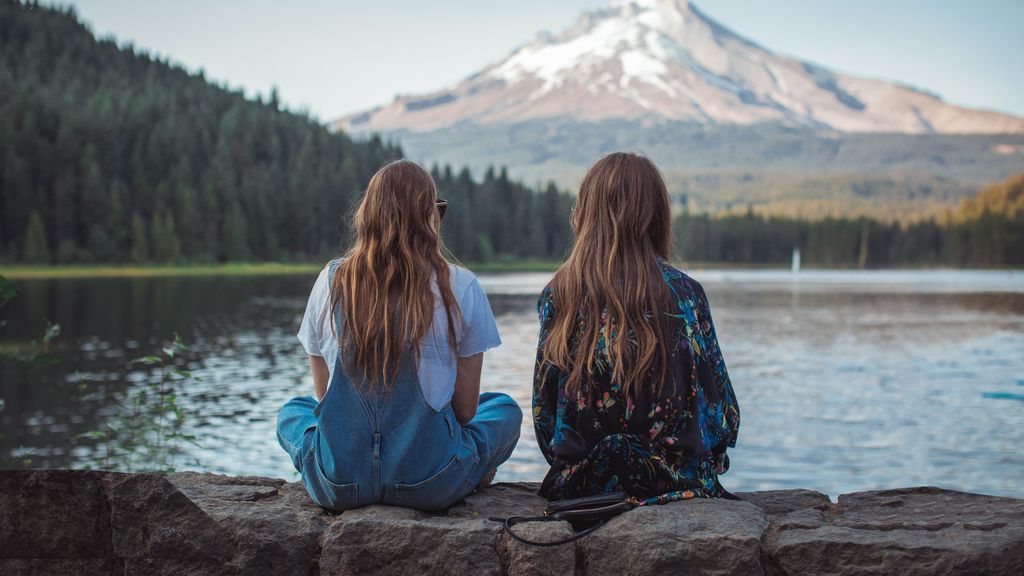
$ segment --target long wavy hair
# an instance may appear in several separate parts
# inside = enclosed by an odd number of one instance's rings
[[[431,328],[435,306],[434,282],[447,318],[447,336],[453,350],[456,342],[455,323],[461,312],[450,285],[449,262],[443,257],[436,186],[429,173],[412,161],[400,160],[384,166],[372,177],[357,209],[352,224],[356,239],[339,265],[331,282],[331,310],[340,305],[340,326],[336,326],[343,363],[347,373],[371,388],[378,385],[391,386],[406,355],[411,353],[417,366],[420,359],[418,343]]]
[[[612,381],[620,384],[627,396],[646,384],[659,391],[665,376],[668,358],[668,325],[664,311],[671,300],[656,259],[669,259],[672,234],[670,207],[666,185],[657,167],[648,158],[628,153],[613,153],[596,162],[584,177],[572,216],[572,226],[576,237],[571,254],[555,274],[551,284],[554,313],[551,327],[543,344],[542,359],[546,366],[555,367],[567,373],[566,391],[582,395],[581,382],[593,377],[597,364],[611,365]],[[600,352],[597,347],[602,335],[606,344]],[[602,314],[607,328],[602,334]]]

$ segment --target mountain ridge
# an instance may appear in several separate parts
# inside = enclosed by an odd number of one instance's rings
[[[903,83],[842,73],[803,58],[780,55],[712,19],[688,0],[623,0],[581,15],[574,24],[557,33],[544,32],[513,50],[506,57],[452,85],[424,94],[398,96],[390,103],[334,121],[334,128],[356,133],[395,131],[427,132],[465,124],[509,124],[565,115],[585,122],[613,119],[696,122],[705,125],[749,125],[772,123],[851,133],[963,134],[1024,134],[1024,118],[989,110],[974,109],[948,103],[932,91]]]

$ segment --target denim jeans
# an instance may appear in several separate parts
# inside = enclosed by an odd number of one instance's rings
[[[341,370],[336,369],[335,377],[320,404],[310,395],[289,400],[280,411],[277,426],[278,441],[291,458],[313,500],[326,508],[342,510],[379,502],[429,510],[449,507],[474,489],[487,473],[508,459],[519,438],[522,412],[517,403],[506,394],[489,392],[481,394],[477,414],[466,426],[459,425],[450,406],[440,412],[435,411],[423,400],[416,378],[407,372],[389,394],[370,395],[352,388]]]

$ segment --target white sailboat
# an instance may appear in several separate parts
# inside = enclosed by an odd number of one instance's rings
[[[795,274],[800,271],[801,261],[800,251],[799,248],[794,247],[792,254],[791,265],[791,273]]]

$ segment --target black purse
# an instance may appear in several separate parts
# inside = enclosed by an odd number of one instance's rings
[[[517,541],[536,546],[556,546],[572,542],[593,533],[613,517],[640,505],[640,501],[624,492],[615,492],[607,494],[562,500],[549,503],[542,516],[530,517],[489,518],[493,521],[502,522],[506,532]],[[561,540],[546,542],[533,541],[517,535],[512,528],[517,524],[528,522],[548,522],[550,521],[569,521],[577,531],[573,536]]]

